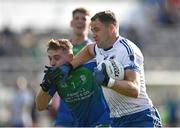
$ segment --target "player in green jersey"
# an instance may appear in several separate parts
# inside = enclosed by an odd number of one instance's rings
[[[90,20],[90,12],[88,9],[81,7],[77,8],[75,8],[72,12],[72,19],[70,23],[71,28],[72,30],[70,36],[70,42],[72,43],[73,47],[73,54],[76,55],[83,47],[92,43],[92,42],[88,37],[89,26]],[[68,107],[62,99],[59,100],[59,97],[57,96],[53,98],[52,103],[51,109],[56,108],[57,108],[56,113],[55,112],[56,117],[54,123],[55,126],[65,127],[72,126],[75,124],[72,114],[68,108]],[[94,67],[96,67],[96,63],[95,59],[94,59],[83,65],[84,66],[93,71]],[[55,105],[57,104],[59,105],[58,108],[53,106],[55,103]]]
[[[101,87],[96,84],[93,76],[92,71],[87,68],[83,67],[79,67],[73,70],[64,82],[63,78],[62,80],[60,75],[54,75],[55,73],[53,72],[59,72],[57,74],[62,74],[59,71],[59,66],[71,61],[73,58],[72,47],[71,42],[65,39],[61,39],[59,40],[50,40],[48,45],[48,49],[47,50],[50,63],[52,67],[48,67],[45,74],[44,79],[40,85],[41,85],[41,89],[37,96],[36,101],[36,106],[38,110],[42,110],[46,109],[52,97],[50,93],[51,93],[50,89],[56,87],[55,89],[66,104],[70,109],[72,113],[75,124],[72,125],[75,126],[105,126],[110,125],[111,121],[109,115],[109,108],[108,108],[103,96]]]

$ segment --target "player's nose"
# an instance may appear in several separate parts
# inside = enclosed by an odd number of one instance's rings
[[[96,40],[97,36],[98,35],[94,34],[93,35],[94,40]]]
[[[55,61],[51,60],[50,63],[50,64],[53,68],[56,64]]]

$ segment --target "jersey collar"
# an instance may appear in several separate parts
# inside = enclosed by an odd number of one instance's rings
[[[112,49],[119,41],[121,38],[119,35],[118,38],[113,45],[114,46],[112,46],[108,48],[103,49],[104,51],[108,51]]]

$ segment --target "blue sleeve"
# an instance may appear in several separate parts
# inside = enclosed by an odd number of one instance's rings
[[[83,67],[85,67],[92,71],[93,73],[95,66],[96,68],[96,62],[95,61],[91,61],[91,62],[84,64]]]
[[[58,126],[62,127],[60,126],[67,127],[78,126],[78,122],[74,116],[72,112],[68,107],[65,102],[61,99],[60,102],[60,104],[57,111],[57,115],[55,121],[55,126],[60,127]]]

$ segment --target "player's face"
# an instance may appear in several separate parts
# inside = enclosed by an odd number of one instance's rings
[[[71,61],[71,57],[73,57],[71,55],[66,53],[63,51],[59,49],[57,50],[48,50],[47,54],[48,53],[49,62],[52,67],[58,67],[70,61]]]
[[[76,12],[71,22],[71,26],[73,29],[74,33],[79,34],[77,35],[81,35],[87,33],[89,29],[90,20],[90,16],[87,16],[86,14],[78,12]]]
[[[101,48],[108,48],[109,46],[110,41],[111,37],[110,35],[111,35],[110,33],[109,26],[104,24],[97,19],[98,20],[92,21],[90,25],[91,25],[91,29],[93,36],[94,40],[95,40],[98,47]]]

